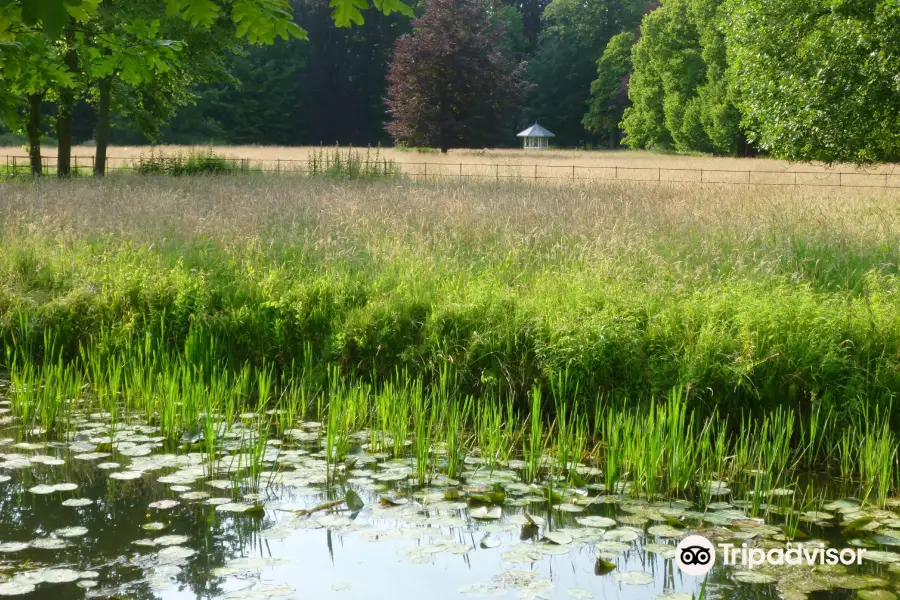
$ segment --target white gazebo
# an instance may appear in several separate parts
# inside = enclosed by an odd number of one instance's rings
[[[517,137],[523,138],[523,149],[549,149],[549,138],[556,136],[553,133],[542,127],[536,121],[532,126],[517,134]]]

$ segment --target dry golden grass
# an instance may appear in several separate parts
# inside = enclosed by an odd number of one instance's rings
[[[741,172],[746,176],[746,171],[779,173],[812,172],[825,174],[838,172],[878,175],[878,181],[884,181],[886,175],[890,180],[889,185],[900,187],[900,168],[894,164],[859,168],[854,165],[830,165],[790,162],[764,158],[740,158],[659,154],[645,151],[606,151],[494,149],[483,150],[457,149],[447,153],[407,151],[390,148],[379,149],[380,156],[400,164],[404,172],[421,175],[426,162],[430,170],[429,175],[458,175],[459,165],[463,164],[463,175],[490,176],[498,166],[516,166],[509,173],[524,177],[533,176],[533,171],[523,167],[538,165],[538,176],[565,178],[572,166],[582,170],[575,174],[580,178],[611,178],[603,168],[620,167],[620,178],[649,179],[651,174],[637,172],[643,169],[662,169],[662,179],[693,181],[696,174],[686,173],[678,174],[677,170],[723,170]],[[282,160],[282,168],[288,168],[291,160],[305,164],[311,153],[322,149],[317,147],[249,146],[215,146],[213,151],[222,156],[265,162],[267,168]],[[120,165],[150,152],[151,146],[115,146],[108,149],[112,167]],[[154,146],[155,151],[169,154],[209,148],[205,146]],[[93,147],[77,146],[72,153],[88,166],[95,151]],[[5,161],[5,156],[26,157],[25,151],[16,147],[0,147],[0,161]],[[793,183],[793,179],[779,179],[770,181],[754,178],[755,183]],[[56,157],[56,147],[43,148],[44,157]],[[587,169],[598,169],[598,173],[590,174]],[[716,176],[706,173],[713,181]],[[628,169],[636,170],[629,176]]]

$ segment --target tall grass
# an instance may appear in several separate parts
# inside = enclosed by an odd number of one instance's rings
[[[174,440],[193,427],[234,427],[242,412],[252,411],[279,433],[295,425],[312,405],[325,424],[326,454],[336,470],[349,449],[346,434],[367,426],[370,446],[397,456],[414,455],[417,479],[428,480],[439,448],[453,470],[465,445],[473,443],[491,467],[522,457],[529,480],[568,474],[591,448],[610,490],[627,483],[635,493],[690,494],[694,485],[741,478],[761,493],[788,482],[799,467],[826,465],[868,486],[880,502],[896,482],[897,414],[889,409],[900,390],[900,322],[898,318],[900,199],[871,192],[838,191],[722,190],[616,184],[564,188],[367,181],[226,178],[132,178],[6,186],[0,205],[0,329],[14,409],[24,428],[62,429],[73,407],[95,407],[116,419],[147,418]]]

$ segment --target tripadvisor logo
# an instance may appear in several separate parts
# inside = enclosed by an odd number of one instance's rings
[[[676,562],[679,568],[688,575],[695,576],[700,576],[706,574],[714,566],[716,558],[715,549],[713,545],[707,538],[697,535],[691,535],[681,540],[678,546],[676,554]]]
[[[722,552],[725,566],[739,565],[750,570],[763,565],[777,566],[790,565],[857,565],[861,564],[866,549],[846,548],[841,549],[825,548],[820,544],[815,545],[793,544],[789,543],[786,548],[776,548],[767,550],[762,548],[751,548],[744,544],[737,546],[733,544],[719,544],[718,549]],[[676,555],[676,563],[684,573],[694,576],[701,576],[710,571],[716,562],[716,548],[707,538],[697,535],[692,535],[683,539],[678,545]]]

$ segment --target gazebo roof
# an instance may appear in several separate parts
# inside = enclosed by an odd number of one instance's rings
[[[535,124],[528,128],[517,134],[517,137],[538,137],[542,138],[547,137],[556,137],[553,133],[542,127],[535,121]]]

